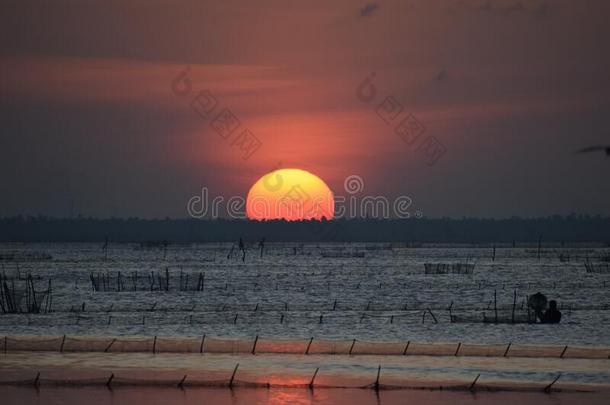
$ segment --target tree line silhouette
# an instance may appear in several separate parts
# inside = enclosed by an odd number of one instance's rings
[[[241,237],[250,241],[266,237],[268,241],[293,242],[335,241],[340,242],[481,243],[550,242],[595,242],[610,243],[610,217],[578,215],[532,218],[483,219],[479,218],[439,218],[381,219],[361,218],[333,220],[288,222],[283,220],[265,221],[256,221],[229,219],[168,219],[113,218],[105,219],[80,217],[69,219],[46,217],[12,217],[0,219],[0,242],[103,242],[109,240],[116,242],[139,242],[154,241],[189,242],[234,241]]]

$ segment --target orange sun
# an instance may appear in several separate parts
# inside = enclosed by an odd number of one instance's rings
[[[332,192],[323,180],[309,172],[298,169],[280,169],[269,173],[260,178],[251,188],[247,196],[246,211],[248,219],[263,220],[283,219],[291,221],[315,219],[319,220],[323,218],[332,219],[334,214],[334,198]]]

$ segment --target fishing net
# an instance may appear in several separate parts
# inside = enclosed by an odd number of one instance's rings
[[[248,339],[226,339],[204,335],[199,337],[122,337],[59,336],[55,337],[5,336],[0,338],[0,352],[65,352],[152,353],[203,353],[246,354],[250,353],[329,355],[437,356],[521,357],[540,358],[561,358],[605,359],[610,358],[610,347],[596,347],[526,345],[516,343],[490,344],[420,342],[375,342],[355,340],[295,339],[269,339],[264,337]]]

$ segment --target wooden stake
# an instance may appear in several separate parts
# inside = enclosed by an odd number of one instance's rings
[[[106,385],[109,389],[111,384],[111,383],[114,378],[114,374],[112,373],[106,383]]]
[[[319,368],[316,368],[316,369],[308,386],[309,389],[312,390],[313,390],[314,386],[314,382],[319,370]]]
[[[511,322],[514,323],[515,321],[515,312],[516,306],[517,292],[518,291],[514,290],[513,299],[512,313],[511,318]]]
[[[306,349],[305,354],[308,355],[309,353],[310,348],[312,344],[314,338],[312,337],[311,337]]]
[[[204,344],[206,336],[206,334],[203,334],[200,346],[200,353],[203,353]]]
[[[555,379],[548,385],[544,388],[544,392],[548,394],[549,393],[551,392],[551,389],[554,384],[558,381],[562,374],[560,372]]]
[[[62,341],[60,347],[60,353],[63,353],[63,350],[66,338],[66,335],[63,335]]]
[[[497,302],[497,291],[498,290],[494,289],[494,323],[498,324],[498,319]]]
[[[259,337],[260,336],[256,335],[253,345],[251,353],[253,355],[255,355],[255,352],[257,344]]]
[[[352,355],[353,350],[356,342],[356,339],[353,339],[351,346],[349,350],[349,353],[347,354]]]
[[[379,385],[380,375],[381,366],[379,364],[378,368],[376,380],[373,387],[378,393],[380,385],[380,383]]]
[[[431,315],[435,323],[438,323],[437,319],[433,313],[430,308],[427,308],[427,310]]]
[[[178,384],[178,386],[181,390],[183,387],[183,385],[187,377],[186,373]]]
[[[474,380],[469,387],[469,390],[472,392],[474,392],[474,389],[477,382],[480,376],[480,374],[478,374],[476,378]]]
[[[406,345],[403,352],[403,356],[407,355],[407,352],[410,344],[410,340],[409,340]]]
[[[239,364],[238,362],[234,369],[231,377],[229,383],[229,388],[233,388],[233,385],[237,370],[239,366]]]
[[[109,345],[105,348],[104,352],[108,352],[112,345],[115,343],[117,339],[115,338],[114,338]]]
[[[512,344],[512,342],[508,342],[510,343],[508,344],[503,356],[503,357],[507,357],[507,356]]]

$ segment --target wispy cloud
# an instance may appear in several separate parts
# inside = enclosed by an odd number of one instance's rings
[[[38,56],[36,57],[8,57],[0,58],[1,66],[0,90],[5,94],[10,94],[14,99],[84,101],[99,101],[153,103],[175,103],[168,99],[168,84],[176,74],[184,68],[183,64],[152,62],[137,60],[110,58],[55,57]],[[262,92],[278,92],[294,86],[295,82],[282,77],[277,68],[259,65],[215,64],[193,64],[193,85],[209,87],[224,97],[256,96]]]

